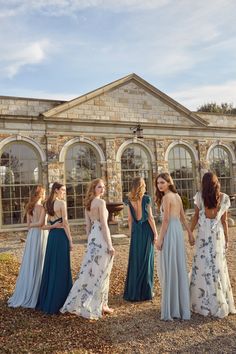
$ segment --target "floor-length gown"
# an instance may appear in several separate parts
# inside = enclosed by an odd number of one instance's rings
[[[205,214],[205,209],[202,197],[200,191],[194,196],[194,201],[199,209],[198,232],[196,239],[195,254],[193,260],[192,271],[190,277],[190,291],[191,307],[192,311],[201,314],[205,316],[210,315],[221,318],[225,317],[230,313],[236,313],[232,291],[229,277],[226,256],[224,231],[221,219],[222,215],[227,211],[230,205],[230,201],[228,195],[222,193],[220,207],[215,218],[211,219],[207,218]]]
[[[37,302],[41,281],[43,265],[48,233],[48,231],[39,229],[41,228],[34,227],[29,230],[27,236],[24,252],[20,269],[16,284],[15,290],[8,302],[9,307],[18,307],[20,306],[28,308],[35,308]],[[37,205],[34,209],[32,218],[31,222],[35,223],[39,221],[42,206]]]
[[[134,209],[131,203],[129,201],[129,206],[132,217],[131,238],[128,266],[127,274],[124,293],[124,299],[128,301],[138,301],[151,300],[153,296],[153,284],[154,262],[154,257],[153,232],[148,220],[148,205],[151,201],[150,196],[144,195],[142,199],[142,219],[137,220]]]
[[[161,287],[161,320],[172,320],[175,318],[187,320],[190,319],[190,308],[189,285],[186,262],[185,248],[183,231],[181,223],[178,217],[170,217],[168,227],[164,238],[162,250],[158,251],[157,262],[158,275]]]
[[[108,245],[103,236],[101,224],[99,220],[94,220],[92,224],[90,233],[88,237],[88,243],[86,252],[84,256],[79,274],[61,310],[62,313],[69,312],[90,319],[97,319],[102,317],[102,310],[103,306],[107,306],[108,304],[109,279],[113,263],[113,257],[108,252]],[[106,219],[108,214],[107,212]]]
[[[43,271],[41,284],[37,306],[36,308],[48,314],[54,314],[58,313],[66,298],[72,286],[72,280],[70,264],[70,250],[69,241],[64,229],[65,228],[54,228],[49,231],[48,240],[46,251]],[[48,221],[52,224],[63,221],[61,217],[53,221]]]

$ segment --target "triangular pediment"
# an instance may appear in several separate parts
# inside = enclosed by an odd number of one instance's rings
[[[56,119],[60,120],[81,121],[98,121],[96,120],[115,122],[127,122],[152,123],[160,125],[183,126],[207,126],[208,124],[205,120],[189,110],[135,74],[132,74],[125,77],[84,95],[51,109],[43,114],[45,120]]]

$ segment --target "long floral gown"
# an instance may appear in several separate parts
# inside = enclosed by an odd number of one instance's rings
[[[205,316],[210,315],[221,318],[225,317],[230,313],[236,313],[232,291],[228,271],[226,257],[224,232],[221,220],[222,215],[227,211],[230,205],[229,195],[223,194],[218,212],[214,219],[210,219],[205,216],[205,209],[202,197],[199,191],[194,198],[194,202],[199,209],[198,232],[196,240],[196,245],[195,254],[193,260],[192,270],[190,280],[190,298],[192,311]]]
[[[108,303],[109,279],[113,263],[113,257],[108,252],[108,245],[103,235],[102,230],[101,223],[99,220],[95,220],[92,224],[91,230],[88,239],[87,249],[77,278],[63,306],[60,311],[63,313],[68,312],[90,319],[97,319],[102,317],[102,307],[107,305]]]

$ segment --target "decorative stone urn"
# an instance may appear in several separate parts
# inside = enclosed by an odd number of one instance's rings
[[[118,223],[115,218],[115,214],[123,210],[124,206],[123,202],[107,202],[106,205],[108,212],[109,212],[108,221],[109,224],[116,224]]]

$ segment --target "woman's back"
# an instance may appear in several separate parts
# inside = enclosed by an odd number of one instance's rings
[[[181,208],[182,208],[182,204],[180,196],[176,193],[171,192],[167,192],[163,198],[162,210],[163,212],[163,203],[169,209],[168,211],[169,217],[175,217],[180,218]],[[165,197],[165,201],[164,199]]]
[[[136,219],[137,221],[141,220],[143,215],[142,214],[142,207],[143,195],[141,198],[136,201],[130,201],[131,206],[132,205]]]
[[[33,210],[33,215],[31,217],[31,223],[37,223],[39,221],[40,217],[43,207],[42,205],[38,204],[36,204]]]

